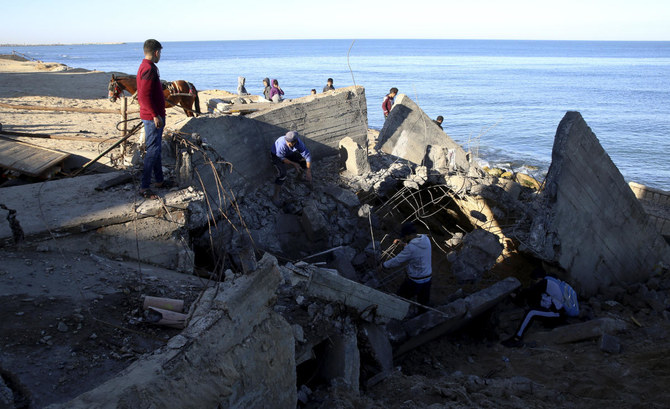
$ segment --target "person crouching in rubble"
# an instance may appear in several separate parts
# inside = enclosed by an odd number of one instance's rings
[[[418,234],[416,228],[413,223],[409,222],[402,225],[401,230],[401,239],[397,239],[393,242],[403,247],[402,251],[392,259],[388,260],[382,264],[382,268],[389,269],[407,263],[406,275],[405,279],[395,294],[401,297],[410,299],[416,296],[418,303],[427,306],[430,299],[430,293],[432,273],[431,254],[431,243],[429,237],[424,234]],[[422,307],[419,312],[426,311]]]
[[[520,347],[524,345],[522,338],[525,331],[530,324],[533,318],[538,317],[551,320],[559,323],[567,317],[575,317],[579,315],[579,305],[576,293],[572,287],[565,282],[553,277],[545,276],[545,272],[540,269],[533,272],[533,278],[538,280],[528,288],[522,291],[514,297],[514,302],[520,305],[527,303],[530,309],[526,314],[517,331],[514,336],[501,342],[505,347]]]
[[[294,131],[290,131],[277,139],[271,148],[271,157],[272,163],[277,173],[272,200],[275,205],[280,206],[281,204],[279,197],[282,186],[287,176],[287,172],[286,165],[292,165],[300,175],[305,168],[305,173],[304,177],[306,182],[312,183],[311,166],[311,154],[305,145],[299,138],[298,132]]]

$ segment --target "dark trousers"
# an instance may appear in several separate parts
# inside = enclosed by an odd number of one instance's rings
[[[285,163],[279,157],[272,153],[271,154],[271,160],[276,172],[277,176],[274,183],[278,185],[282,185],[286,179],[287,175],[287,168]],[[299,163],[302,169],[306,169],[307,166],[305,158],[297,152],[292,152],[285,158],[291,161]]]
[[[161,150],[162,136],[164,128],[157,128],[153,120],[141,120],[144,124],[145,134],[145,154],[143,166],[143,171],[141,185],[141,189],[149,189],[151,182],[151,176],[153,175],[157,183],[162,183],[164,180],[162,169],[161,154]]]
[[[411,299],[416,296],[417,298],[417,302],[423,305],[428,305],[430,297],[430,291],[432,279],[425,283],[417,283],[406,277],[404,281],[399,288],[396,293],[399,296],[407,299]]]

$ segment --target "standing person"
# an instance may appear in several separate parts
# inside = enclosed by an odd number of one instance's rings
[[[334,86],[333,85],[333,80],[332,78],[328,78],[327,81],[327,85],[323,87],[323,91],[324,93],[331,90],[335,90]]]
[[[145,198],[154,199],[159,198],[150,188],[152,173],[156,181],[156,188],[170,187],[171,183],[164,180],[161,159],[161,144],[165,121],[166,112],[165,107],[165,100],[157,66],[155,65],[160,61],[162,47],[161,43],[154,39],[147,39],[143,47],[144,56],[137,73],[137,97],[140,108],[140,117],[144,125],[145,135],[145,154],[141,184],[139,193]]]
[[[393,242],[403,247],[402,251],[392,259],[388,260],[381,265],[385,268],[393,268],[406,263],[407,265],[405,279],[396,294],[401,297],[410,299],[416,296],[419,303],[423,305],[428,305],[430,298],[430,293],[432,273],[431,256],[431,245],[429,237],[424,234],[417,234],[417,230],[413,223],[409,222],[402,225],[401,230],[401,239],[397,239]]]
[[[502,341],[502,345],[509,347],[520,347],[524,345],[522,340],[524,332],[530,324],[533,318],[538,317],[545,319],[550,319],[559,322],[567,317],[575,317],[579,315],[579,306],[576,292],[570,285],[554,277],[545,276],[543,272],[534,277],[541,278],[529,288],[519,293],[515,298],[516,303],[527,303],[530,309],[526,314],[517,331],[514,336],[506,340]]]
[[[441,116],[437,116],[436,120],[434,120],[435,124],[436,124],[441,128],[439,129],[443,129],[442,125],[443,121],[443,116],[439,115]]]
[[[283,99],[284,91],[279,87],[278,80],[273,78],[272,83],[272,87],[270,91],[270,98],[273,102],[277,103],[282,101]]]
[[[294,131],[290,131],[277,139],[271,148],[271,160],[277,174],[272,200],[275,205],[279,206],[281,203],[279,199],[281,188],[286,179],[287,175],[286,165],[292,165],[300,174],[305,168],[305,180],[310,184],[312,180],[311,169],[311,155],[308,149],[299,138],[298,132]]]
[[[397,88],[394,87],[390,89],[389,94],[386,95],[383,101],[382,106],[384,117],[387,118],[393,106],[395,96],[396,96],[398,92]]]
[[[263,79],[264,89],[263,94],[265,99],[269,101],[271,101],[271,97],[270,95],[271,89],[269,77],[268,79],[267,77]]]

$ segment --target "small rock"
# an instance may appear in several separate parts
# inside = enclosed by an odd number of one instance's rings
[[[305,342],[304,333],[303,327],[297,324],[294,324],[292,327],[294,337],[296,341],[300,343],[304,343]]]
[[[57,330],[60,332],[66,332],[70,329],[69,328],[65,323],[61,321],[61,322],[58,323]]]
[[[612,354],[618,354],[621,350],[621,346],[620,341],[618,337],[607,334],[603,334],[600,340],[600,349],[605,352]]]

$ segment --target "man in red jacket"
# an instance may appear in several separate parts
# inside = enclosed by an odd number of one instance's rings
[[[155,64],[160,61],[162,46],[157,40],[150,39],[145,41],[143,49],[144,56],[137,73],[137,97],[140,108],[140,117],[144,124],[145,134],[145,154],[140,193],[143,197],[153,199],[159,198],[150,188],[152,172],[156,182],[156,187],[167,187],[168,183],[164,179],[162,170],[161,151],[162,134],[164,129],[166,112],[165,107],[165,100],[157,66]]]
[[[383,101],[382,106],[384,117],[387,118],[393,106],[395,96],[397,95],[398,91],[397,87],[393,87],[392,89],[391,87],[389,94],[386,95]]]

